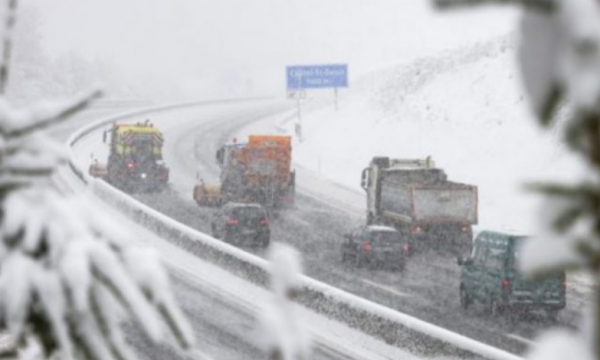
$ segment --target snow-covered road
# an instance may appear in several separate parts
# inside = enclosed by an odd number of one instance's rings
[[[521,354],[536,333],[551,325],[542,317],[534,317],[528,322],[515,322],[510,319],[492,319],[484,315],[483,308],[467,313],[461,312],[456,294],[459,269],[447,254],[428,253],[415,256],[403,274],[343,267],[339,259],[339,244],[345,231],[363,221],[357,193],[344,204],[343,192],[350,191],[307,172],[299,177],[300,192],[296,209],[283,213],[273,224],[273,240],[292,244],[304,254],[308,275],[376,302],[495,346]],[[174,218],[201,231],[208,232],[212,209],[199,209],[191,199],[191,190],[198,172],[208,180],[217,176],[214,155],[217,146],[234,136],[250,131],[248,127],[276,130],[280,116],[286,116],[288,103],[275,101],[266,101],[261,103],[219,107],[212,109],[189,109],[154,115],[150,120],[165,132],[165,159],[171,168],[172,188],[160,194],[136,195],[138,199]],[[89,163],[89,149],[81,148],[79,156],[84,165]],[[576,309],[566,311],[562,321],[569,323]],[[96,146],[102,140],[97,134],[96,145],[87,142],[85,146]]]
[[[521,322],[508,318],[495,319],[487,317],[483,308],[465,312],[460,310],[457,294],[459,270],[452,258],[435,252],[420,254],[412,259],[405,273],[401,274],[343,267],[339,260],[339,244],[342,234],[355,225],[362,223],[364,196],[356,191],[330,181],[309,170],[297,166],[299,193],[296,209],[282,213],[273,223],[273,240],[289,243],[300,249],[304,256],[308,275],[320,280],[368,299],[492,345],[521,354],[539,331],[553,325],[543,317],[536,316]],[[250,103],[225,104],[153,113],[149,119],[165,133],[165,158],[171,169],[171,187],[164,193],[136,195],[138,199],[177,220],[201,231],[209,232],[209,222],[213,210],[197,207],[190,196],[198,174],[208,181],[217,178],[218,170],[213,157],[218,146],[236,136],[241,138],[251,132],[276,133],[282,131],[284,119],[289,119],[291,103],[281,100],[264,100]],[[100,159],[106,159],[106,148],[101,145],[101,135],[98,131],[90,140],[78,145],[77,160],[86,168],[90,161],[90,152]],[[569,288],[569,308],[561,314],[560,322],[567,325],[572,324],[582,305],[581,294]],[[144,121],[147,117],[134,117],[131,121]]]
[[[175,279],[175,291],[187,312],[196,332],[202,353],[198,353],[199,358],[232,359],[243,358],[247,359],[260,358],[261,354],[257,349],[256,333],[252,331],[255,324],[255,315],[261,305],[267,302],[269,294],[263,289],[240,280],[223,270],[199,260],[190,249],[183,249],[168,242],[138,225],[123,218],[123,224],[134,231],[140,245],[156,247],[162,253],[166,263],[173,269],[172,273]],[[359,332],[307,310],[303,310],[313,329],[313,333],[319,340],[317,359],[353,358],[362,359],[377,359],[383,356],[389,359],[412,359],[412,355],[373,339]],[[266,102],[252,105],[244,104],[221,106],[198,107],[193,110],[170,111],[162,116],[156,114],[152,118],[156,126],[161,126],[166,133],[180,128],[182,124],[197,126],[223,126],[223,123],[214,118],[219,113],[219,117],[242,118],[252,122],[254,117],[247,118],[253,111],[257,111],[254,116],[261,117],[274,111],[282,111],[281,103]],[[76,147],[76,160],[86,168],[90,161],[90,153],[100,156],[105,150],[101,140],[101,130],[91,134],[88,140],[78,143]],[[132,338],[139,351],[151,358],[164,358],[166,349],[151,348],[133,333]],[[185,162],[185,153],[181,156],[167,157],[167,161],[177,170],[178,162]],[[173,187],[182,191],[186,185],[186,177],[173,181]],[[175,141],[170,146],[176,149],[182,141]],[[185,132],[181,132],[181,137],[185,139]],[[168,356],[177,357],[176,353]]]

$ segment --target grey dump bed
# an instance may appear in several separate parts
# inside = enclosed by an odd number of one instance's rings
[[[439,223],[448,222],[457,222],[465,224],[477,224],[477,187],[470,185],[451,182],[446,180],[445,173],[439,169],[393,169],[385,170],[381,185],[381,209],[385,215],[397,218],[406,221]]]

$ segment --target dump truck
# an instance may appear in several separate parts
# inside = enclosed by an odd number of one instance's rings
[[[478,222],[478,190],[476,186],[448,181],[445,171],[437,168],[431,158],[423,159],[391,159],[387,157],[374,157],[367,168],[363,169],[361,185],[367,194],[367,223],[393,226],[408,238],[412,249],[433,246],[441,246],[449,248],[460,254],[470,251],[472,244],[472,226]]]
[[[291,136],[255,135],[250,135],[247,143],[239,143],[235,141],[219,148],[216,154],[216,158],[221,170],[218,184],[208,184],[201,180],[194,188],[193,195],[196,202],[201,206],[216,206],[229,202],[235,202],[258,203],[271,208],[286,207],[293,206],[295,199],[295,173],[291,168]]]
[[[90,165],[89,174],[94,177],[101,178],[113,185],[128,192],[143,191],[154,191],[162,189],[167,185],[169,178],[169,170],[162,157],[162,148],[164,141],[161,131],[148,122],[133,124],[114,124],[110,129],[103,131],[103,142],[109,145],[109,154],[107,164],[101,164],[97,159]]]

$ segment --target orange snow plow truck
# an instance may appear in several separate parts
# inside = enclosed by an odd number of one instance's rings
[[[223,146],[216,152],[216,159],[221,169],[220,184],[207,184],[202,181],[194,187],[193,196],[199,206],[217,206],[229,202],[238,202],[257,203],[273,208],[293,206],[295,198],[295,173],[291,168],[291,136],[250,135],[247,143],[240,143],[234,142]]]

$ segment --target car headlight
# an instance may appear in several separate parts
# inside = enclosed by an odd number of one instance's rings
[[[147,175],[146,173],[141,173],[140,176],[142,179],[146,179]]]

